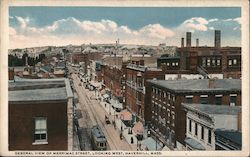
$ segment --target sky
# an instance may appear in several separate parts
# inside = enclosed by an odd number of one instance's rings
[[[181,37],[185,37],[188,31],[192,32],[192,45],[195,45],[196,38],[199,38],[199,42],[201,46],[205,45],[210,46],[214,46],[214,30],[221,29],[221,42],[222,46],[241,46],[241,8],[233,7],[161,7],[9,7],[9,26],[10,48],[19,48],[43,46],[51,45],[52,46],[58,46],[71,44],[76,45],[86,44],[113,43],[119,38],[121,44],[157,45],[160,43],[165,43],[170,46],[180,46]]]

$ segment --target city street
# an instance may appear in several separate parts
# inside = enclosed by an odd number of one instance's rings
[[[127,143],[125,139],[120,140],[120,135],[118,130],[116,130],[112,124],[106,124],[105,121],[105,117],[106,113],[104,109],[101,107],[99,102],[95,99],[93,94],[82,86],[82,84],[80,87],[80,80],[76,74],[72,74],[72,76],[75,88],[79,98],[79,109],[81,112],[82,116],[83,117],[79,119],[79,125],[81,128],[85,128],[86,129],[82,133],[81,139],[85,139],[81,142],[85,142],[85,146],[89,144],[90,131],[91,127],[97,124],[98,124],[104,133],[106,137],[108,144],[108,149],[111,150],[135,150],[137,149]],[[84,148],[87,150],[89,149]]]

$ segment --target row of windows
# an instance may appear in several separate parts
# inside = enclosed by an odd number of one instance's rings
[[[232,94],[231,96],[230,94],[230,106],[235,106],[236,104],[237,99],[237,95],[236,94]],[[215,102],[213,102],[217,105],[221,105],[222,103],[222,99],[223,95],[215,95]],[[203,104],[208,104],[208,95],[200,95],[200,103]],[[190,96],[186,96],[186,103],[193,103],[193,97],[191,94]]]
[[[171,94],[168,92],[163,91],[160,89],[152,87],[154,88],[152,88],[153,98],[154,98],[158,99],[158,97],[161,102],[161,99],[166,98],[164,99],[168,98],[168,100],[169,100],[173,99],[171,100],[175,101],[175,95]]]
[[[203,57],[202,60],[202,66],[205,67],[220,67],[221,65],[221,58],[218,57],[216,58]]]
[[[237,58],[233,59],[228,59],[228,66],[239,66],[240,64],[240,59],[235,59]]]
[[[179,62],[168,62],[165,64],[169,67],[170,66],[175,67],[179,66]]]
[[[189,119],[189,124],[188,129],[190,134],[194,133],[192,131],[192,127],[193,123],[194,123],[195,127],[193,128],[195,128],[194,132],[195,136],[198,136],[198,123],[194,122],[193,122],[191,121],[193,120]],[[209,141],[206,141],[210,144],[211,144],[212,138],[212,133],[211,129],[206,128],[208,129],[208,135],[206,136],[208,136],[207,140]],[[204,126],[201,125],[201,131],[200,129],[201,133],[201,139],[204,140]]]

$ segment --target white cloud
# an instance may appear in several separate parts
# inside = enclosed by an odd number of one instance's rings
[[[220,19],[215,18],[213,19],[208,20],[209,23],[218,21]]]
[[[178,26],[174,28],[169,28],[165,27],[160,24],[152,24],[146,25],[138,29],[132,29],[128,26],[124,25],[119,25],[114,21],[103,19],[99,21],[91,21],[87,20],[81,21],[75,18],[71,17],[55,21],[50,25],[42,27],[37,27],[31,26],[30,22],[30,18],[26,17],[26,18],[15,16],[14,20],[16,19],[19,25],[9,28],[10,34],[10,42],[11,48],[19,48],[39,46],[52,45],[82,44],[83,43],[114,43],[119,37],[121,43],[132,44],[144,44],[157,45],[163,42],[172,45],[178,45],[181,37],[185,36],[185,32],[189,31],[194,32],[194,37],[198,31],[199,35],[196,37],[202,36],[205,38],[211,34],[211,30],[220,29],[224,32],[225,22],[229,22],[234,23],[233,25],[229,24],[227,25],[227,29],[231,29],[228,33],[237,31],[230,31],[235,30],[239,31],[240,27],[239,23],[241,22],[240,18],[230,19],[208,19],[201,17],[194,17],[186,20]],[[204,43],[208,39],[203,39]]]
[[[207,26],[209,22],[209,21],[204,18],[200,17],[193,17],[193,18],[185,20],[182,24],[181,27],[181,29],[183,29],[193,32],[196,30],[201,31],[206,31],[208,30]]]
[[[102,43],[104,42],[109,43],[113,42],[118,38],[125,42],[133,44],[157,44],[163,41],[167,37],[171,37],[176,34],[170,29],[163,26],[159,24],[150,24],[143,27],[137,30],[133,30],[127,26],[118,26],[116,22],[109,20],[103,19],[99,21],[80,21],[72,17],[66,19],[62,19],[54,22],[51,25],[39,28],[29,26],[29,18],[15,17],[19,23],[19,27],[14,32],[14,28],[10,27],[10,33],[11,45],[15,46],[24,47],[28,47],[35,46],[40,44],[45,45],[62,45],[66,43],[68,44],[72,43],[73,44],[82,44],[83,42],[88,43]]]

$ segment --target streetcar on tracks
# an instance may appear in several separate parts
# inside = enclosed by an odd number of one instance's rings
[[[93,126],[91,130],[91,140],[92,146],[94,150],[102,151],[103,150],[107,150],[107,140],[104,134],[101,129],[98,125],[94,126]]]

